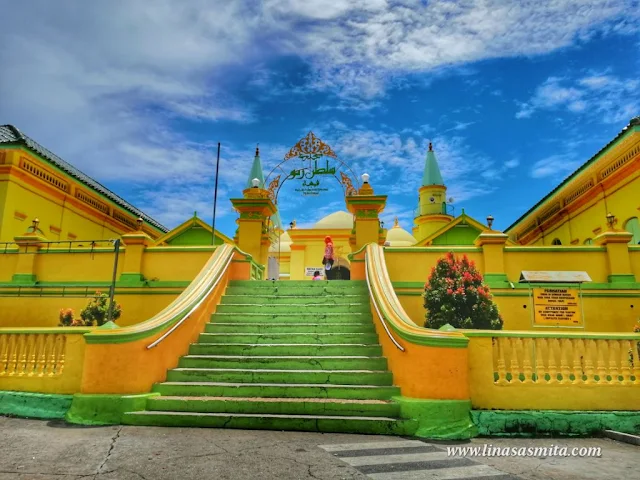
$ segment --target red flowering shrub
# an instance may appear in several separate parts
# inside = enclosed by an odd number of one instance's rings
[[[100,326],[106,323],[109,309],[109,296],[104,293],[97,291],[93,299],[89,303],[81,312],[81,317],[85,326]],[[122,310],[120,304],[114,303],[113,314],[112,320],[115,322],[121,316]]]
[[[449,253],[443,258],[439,259],[437,265],[431,269],[431,273],[425,286],[424,299],[424,305],[427,310],[425,327],[437,329],[447,324],[456,328],[469,329],[486,329],[497,330],[502,329],[503,321],[493,300],[488,287],[483,282],[482,276],[476,268],[474,262],[469,260],[465,254],[460,260],[453,253]]]

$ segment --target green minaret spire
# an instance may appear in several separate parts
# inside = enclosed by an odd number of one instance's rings
[[[257,178],[261,181],[260,187],[264,189],[264,177],[259,152],[259,148],[257,145],[253,164],[249,176],[247,183],[246,188],[250,188],[253,186],[252,181],[253,179]]]
[[[430,141],[428,152],[427,152],[422,182],[422,186],[439,185],[444,185],[442,177],[435,155],[433,151],[432,143]]]

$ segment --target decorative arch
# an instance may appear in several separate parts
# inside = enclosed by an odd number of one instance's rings
[[[355,195],[360,187],[358,178],[349,165],[339,159],[331,147],[318,138],[313,132],[309,132],[306,136],[299,140],[284,157],[284,159],[271,170],[265,179],[263,187],[269,192],[269,196],[276,206],[279,193],[285,182],[295,179],[305,180],[305,184],[317,175],[327,176],[335,178],[342,187],[345,196]],[[302,163],[302,168],[295,168],[288,173],[284,165],[299,159]],[[311,189],[320,185],[316,182],[314,186],[304,185],[311,194],[317,195],[319,190],[314,193]],[[337,164],[338,168],[329,165],[329,157]],[[318,166],[318,160],[325,158],[325,165]]]
[[[588,238],[584,240],[583,244],[586,245],[593,245],[593,239],[589,238]]]
[[[560,239],[556,238],[554,240],[553,238],[552,245],[562,245],[562,241],[561,243]]]
[[[633,235],[632,239],[629,244],[636,245],[640,244],[640,222],[638,217],[632,217],[625,222],[624,227],[625,230]]]

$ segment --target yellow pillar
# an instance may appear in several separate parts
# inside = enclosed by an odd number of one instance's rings
[[[606,247],[607,252],[609,272],[608,279],[610,283],[634,283],[636,280],[632,270],[629,252],[628,245],[632,238],[632,234],[625,231],[608,230],[594,238],[594,244]]]
[[[146,248],[152,244],[153,240],[147,234],[140,230],[122,235],[122,241],[126,248],[123,262],[122,273],[119,279],[119,283],[131,283],[136,284],[143,281],[142,268],[143,256]]]
[[[237,221],[238,227],[237,240],[237,244],[240,249],[246,253],[250,254],[255,262],[265,266],[268,260],[269,236],[267,228],[267,219],[278,211],[269,197],[269,191],[257,187],[245,189],[243,192],[243,198],[239,199],[231,199],[234,209],[241,215]]]
[[[475,245],[481,247],[483,251],[484,274],[483,275],[485,281],[490,287],[499,288],[508,286],[508,279],[505,272],[504,251],[505,246],[508,240],[508,235],[498,231],[486,230],[481,233],[475,241]]]
[[[305,280],[305,260],[306,246],[302,245],[298,245],[292,244],[290,248],[291,248],[290,260],[290,280]]]
[[[346,202],[348,210],[355,216],[354,231],[350,243],[354,250],[358,250],[368,243],[384,244],[384,232],[380,226],[379,215],[385,208],[387,196],[375,195],[372,186],[367,182],[360,189],[356,195],[346,197]]]
[[[12,279],[13,283],[31,284],[37,282],[36,267],[36,260],[39,252],[47,240],[45,237],[37,233],[27,233],[20,236],[14,237],[14,242],[18,244],[19,250],[16,267]]]

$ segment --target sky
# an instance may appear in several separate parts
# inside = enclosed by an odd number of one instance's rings
[[[492,214],[495,228],[503,230],[612,139],[640,110],[640,5],[638,0],[189,0],[114,0],[99,2],[29,0],[22,2],[0,0],[3,23],[0,33],[0,124],[11,124],[171,229],[194,214],[211,224],[217,142],[222,143],[216,227],[228,235],[234,234],[236,215],[228,199],[242,196],[258,143],[266,176],[310,130],[332,147],[342,165],[348,165],[357,176],[367,172],[376,194],[389,195],[382,219],[388,227],[397,216],[402,227],[411,230],[428,142],[432,143],[457,216],[463,210],[480,221]],[[301,196],[293,179],[285,182],[277,197],[283,224],[311,225],[325,215],[346,208],[340,184],[323,179],[329,191],[315,197]],[[287,172],[296,167],[295,160],[282,165]]]

